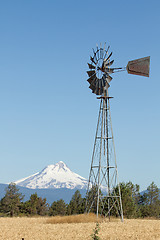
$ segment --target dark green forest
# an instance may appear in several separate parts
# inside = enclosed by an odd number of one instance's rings
[[[75,191],[75,192],[70,201],[69,204],[66,204],[63,199],[55,201],[50,205],[46,202],[46,198],[38,197],[37,193],[32,194],[29,200],[24,202],[24,196],[20,193],[18,187],[13,183],[8,185],[5,191],[5,195],[0,201],[0,216],[3,217],[11,216],[9,217],[18,216],[37,216],[35,215],[44,216],[54,216],[59,215],[63,216],[66,215],[81,214],[85,212],[85,208],[86,198],[82,198],[81,194],[80,194],[79,190]],[[152,182],[144,193],[140,193],[140,186],[131,182],[124,183],[120,183],[122,201],[124,216],[127,218],[140,218],[149,217],[160,218],[160,202],[159,195],[160,197],[160,192],[158,188],[154,182]],[[96,208],[92,207],[91,212],[95,212]]]

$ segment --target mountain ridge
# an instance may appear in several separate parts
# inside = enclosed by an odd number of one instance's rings
[[[24,202],[29,200],[31,195],[37,193],[38,197],[46,198],[47,203],[50,205],[55,201],[62,199],[66,202],[64,203],[69,203],[72,197],[76,190],[79,190],[83,198],[84,196],[85,198],[86,190],[84,189],[69,189],[65,188],[53,189],[32,189],[24,187],[23,187],[16,185],[17,189],[19,189],[19,193],[23,193],[21,194],[24,195],[23,203]],[[7,187],[8,189],[8,184],[6,184],[0,183],[0,199],[2,199],[5,195]]]

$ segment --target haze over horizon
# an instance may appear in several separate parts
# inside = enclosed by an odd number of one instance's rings
[[[128,61],[142,57],[151,56],[150,74],[149,78],[131,75],[126,72],[112,74],[113,79],[110,85],[109,94],[114,97],[111,101],[111,113],[117,159],[119,182],[126,182],[131,181],[140,185],[141,190],[145,190],[153,180],[160,189],[160,182],[159,173],[160,163],[159,159],[160,113],[159,107],[160,99],[159,91],[160,87],[159,75],[160,37],[159,27],[160,17],[159,11],[160,7],[160,1],[139,1],[132,3],[125,0],[119,1],[86,1],[76,2],[72,0],[68,1],[44,1],[40,0],[30,1],[0,1],[0,27],[1,31],[0,46],[0,155],[1,162],[0,176],[0,183],[12,182],[37,172],[46,166],[61,161],[65,162],[73,171],[88,179],[95,135],[99,106],[99,102],[88,87],[86,70],[88,70],[87,64],[92,54],[92,48],[96,48],[96,43],[110,45],[110,50],[113,51],[114,67],[125,67]]]

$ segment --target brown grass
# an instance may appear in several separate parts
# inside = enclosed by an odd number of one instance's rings
[[[52,217],[47,220],[47,223],[55,224],[70,223],[82,223],[97,222],[97,216],[95,214],[91,213],[89,214],[81,214],[77,215],[63,216],[56,216]],[[103,218],[101,217],[99,217],[98,220],[98,222],[102,222]]]
[[[29,218],[24,217],[20,218],[0,218],[0,240],[22,240],[23,237],[26,240],[91,240],[91,235],[96,224],[94,222],[82,223],[75,223],[67,224],[69,223],[59,224],[46,224],[52,217]],[[123,223],[120,220],[115,222],[116,221],[107,222],[103,221],[100,225],[99,237],[103,240],[160,240],[160,220],[125,219]]]

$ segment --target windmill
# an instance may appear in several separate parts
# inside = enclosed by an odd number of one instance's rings
[[[104,215],[110,219],[110,215],[119,216],[123,222],[123,210],[122,205],[120,184],[119,183],[115,148],[112,125],[111,117],[110,104],[110,99],[113,98],[109,96],[108,89],[110,87],[110,83],[112,79],[111,74],[117,72],[126,71],[131,74],[149,77],[149,73],[150,57],[141,58],[129,62],[125,68],[116,68],[112,67],[114,60],[111,59],[113,53],[109,51],[110,47],[106,47],[105,43],[103,48],[101,44],[99,48],[97,44],[96,49],[93,49],[93,57],[90,57],[90,63],[88,63],[89,71],[87,70],[89,87],[94,94],[98,95],[97,99],[101,100],[100,101],[100,107],[99,109],[98,120],[91,163],[87,192],[86,197],[86,212],[94,211],[98,215],[99,214]]]

